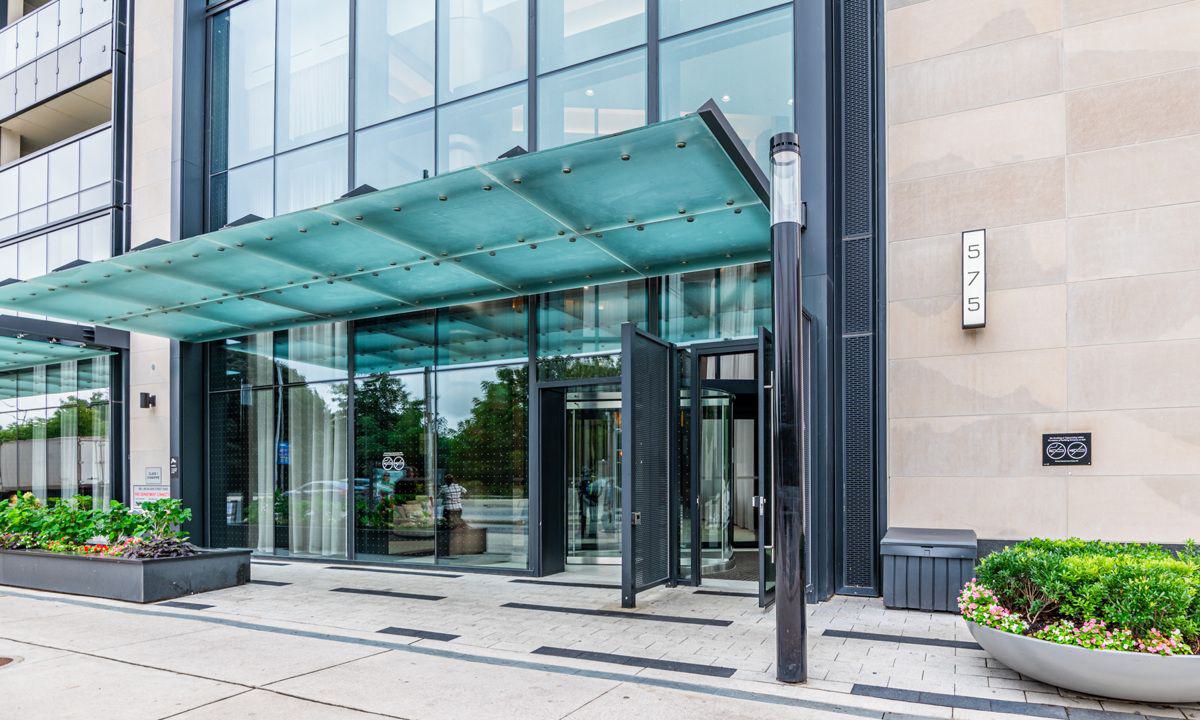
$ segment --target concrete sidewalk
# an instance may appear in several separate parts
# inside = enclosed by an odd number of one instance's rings
[[[12,589],[0,591],[0,655],[17,659],[0,670],[1,718],[39,719],[364,718],[660,718],[669,712],[693,720],[743,718],[869,717],[992,718],[1007,714],[1083,720],[1115,720],[1133,715],[1200,720],[1200,706],[1144,706],[1079,696],[1033,682],[999,665],[974,645],[957,616],[888,610],[877,600],[839,597],[811,608],[810,682],[801,687],[774,682],[774,612],[760,610],[746,585],[707,582],[703,588],[660,588],[644,594],[633,614],[621,610],[614,577],[599,571],[566,574],[542,581],[487,575],[271,561],[254,563],[254,584],[148,607]]]

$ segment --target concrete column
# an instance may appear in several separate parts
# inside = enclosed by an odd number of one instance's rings
[[[0,128],[0,165],[7,164],[20,158],[20,144],[21,136],[14,131],[6,128]]]

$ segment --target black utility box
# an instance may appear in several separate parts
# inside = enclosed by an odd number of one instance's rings
[[[971,530],[915,528],[890,528],[881,542],[884,602],[887,607],[896,608],[957,612],[957,598],[964,584],[973,577],[978,551],[976,533]]]

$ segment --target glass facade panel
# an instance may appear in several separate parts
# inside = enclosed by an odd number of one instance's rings
[[[538,148],[545,149],[642,126],[646,121],[646,54],[643,49],[562,72],[538,80]]]
[[[264,218],[273,216],[273,161],[269,159],[232,169],[226,174],[227,192],[225,199],[226,214],[221,223],[223,225],[251,214]]]
[[[519,365],[441,370],[436,375],[438,444],[435,511],[440,561],[451,564],[526,567],[528,535],[527,431],[528,423],[528,365]]]
[[[16,166],[0,172],[0,219],[18,213],[18,180],[19,170]]]
[[[41,276],[47,273],[46,263],[47,259],[46,236],[42,235],[22,242],[18,245],[18,279],[25,280]]]
[[[111,130],[106,130],[89,136],[81,140],[79,144],[80,168],[79,166],[79,188],[89,188],[110,181],[112,177],[112,153]]]
[[[427,389],[433,380],[429,371],[399,375],[376,375],[355,383],[355,548],[359,559],[392,559],[408,562],[434,562],[437,548],[435,533],[436,471],[431,462],[433,435],[427,403]]]
[[[275,472],[278,455],[275,391],[269,389],[211,394],[209,401],[209,494],[210,540],[213,547],[245,547],[269,554],[288,546],[289,504],[283,490],[277,486]]]
[[[528,147],[526,116],[527,96],[525,85],[521,85],[460,102],[438,109],[438,172],[446,172],[491,161],[515,146]]]
[[[345,323],[334,323],[295,328],[275,332],[274,349],[275,362],[283,369],[282,380],[286,383],[299,383],[346,379],[348,375],[347,327]]]
[[[276,150],[284,151],[344,133],[347,128],[347,106],[349,75],[349,0],[290,0],[279,5],[276,60],[278,68],[278,80],[276,104]]]
[[[78,244],[78,226],[70,226],[49,233],[47,237],[47,268],[52,271],[74,260],[79,257]]]
[[[36,207],[45,203],[47,199],[47,183],[48,159],[45,154],[26,161],[19,166],[19,210],[24,211]]]
[[[56,200],[78,191],[80,179],[79,174],[79,158],[80,144],[70,143],[49,153],[49,200]]]
[[[112,380],[111,357],[102,357],[0,373],[0,496],[29,491],[42,499],[82,495],[91,497],[96,504],[105,504],[113,498],[110,472],[111,412],[108,387]]]
[[[510,84],[527,77],[527,35],[528,31],[527,4],[525,0],[442,0],[438,5],[438,101],[444,102]]]
[[[594,286],[541,295],[538,305],[538,330],[537,345],[539,377],[545,380],[603,376],[619,374],[619,356],[598,354],[619,351],[621,343],[621,324],[632,321],[645,329],[647,317],[647,298],[645,281],[635,281]],[[593,357],[572,357],[586,354]]]
[[[210,164],[212,171],[221,170],[270,155],[273,150],[275,67],[275,0],[249,0],[213,18],[210,56],[212,83],[210,102],[211,132],[210,141]]]
[[[710,98],[715,99],[740,137],[763,167],[768,163],[769,140],[772,134],[793,129],[793,93],[791,11],[790,7],[661,43],[661,63],[660,92],[661,118],[667,119],[693,112]]]
[[[361,128],[430,107],[434,104],[436,51],[435,0],[357,0],[356,15],[356,125]]]
[[[85,260],[92,261],[110,257],[112,253],[112,221],[110,217],[104,216],[79,224],[79,258]]]
[[[662,37],[666,37],[781,4],[776,0],[721,0],[717,2],[710,0],[650,0],[660,2],[660,32]]]
[[[666,276],[663,281],[662,311],[663,337],[671,342],[684,343],[707,340],[755,337],[759,326],[770,326],[772,319],[771,272],[769,262],[728,267],[712,270]]]
[[[280,389],[283,418],[280,443],[276,452],[278,486],[282,488],[288,510],[288,554],[343,558],[347,555],[348,468],[347,383],[308,384]]]
[[[343,137],[277,156],[275,160],[275,213],[282,214],[304,208],[309,208],[332,200],[347,192],[347,140]]]
[[[209,343],[209,388],[214,391],[269,385],[274,384],[275,374],[273,360],[274,342],[272,333],[267,332]]]
[[[438,342],[437,360],[439,365],[452,365],[528,358],[527,304],[523,297],[455,306],[439,311],[437,332]]]
[[[646,42],[645,0],[560,0],[538,4],[538,72],[547,72],[641,44]]]
[[[355,140],[355,187],[366,184],[379,189],[386,189],[423,178],[426,174],[433,175],[435,170],[434,145],[434,115],[432,111],[397,120],[357,133]]]
[[[354,346],[356,375],[362,376],[416,369],[435,365],[435,321],[433,312],[414,313],[355,322]]]

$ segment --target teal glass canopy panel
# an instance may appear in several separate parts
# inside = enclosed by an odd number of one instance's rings
[[[69,361],[77,361],[95,357],[113,355],[111,351],[68,342],[48,342],[26,338],[0,336],[0,372]]]
[[[769,223],[764,182],[718,111],[704,109],[699,113],[605,137],[492,162],[386,190],[377,191],[73,267],[23,281],[9,280],[0,286],[0,307],[188,341],[207,341],[295,327],[469,303],[765,260],[769,258]]]

